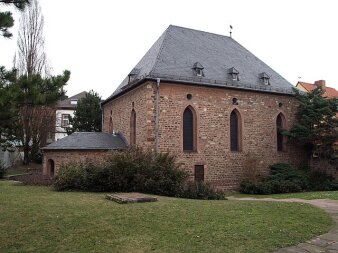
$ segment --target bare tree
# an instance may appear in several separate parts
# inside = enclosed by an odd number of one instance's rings
[[[45,42],[43,34],[44,18],[38,0],[32,0],[30,4],[21,15],[18,39],[17,46],[18,44],[18,49],[14,59],[14,64],[18,71],[18,75],[25,75],[40,74],[44,76],[49,74],[49,68],[47,63],[47,59],[45,51]]]

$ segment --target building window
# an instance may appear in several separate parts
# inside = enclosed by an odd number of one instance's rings
[[[61,126],[64,127],[70,126],[69,125],[69,116],[71,115],[67,114],[62,114],[61,122]]]
[[[282,113],[280,113],[277,117],[276,121],[277,135],[277,151],[285,151],[285,135],[284,137],[283,132],[285,128],[285,119]]]
[[[195,165],[195,172],[194,170],[195,177],[195,181],[198,182],[204,181],[204,165]]]
[[[236,109],[232,111],[230,115],[230,150],[233,151],[240,151],[241,149],[241,118],[239,113]]]
[[[73,99],[70,101],[71,105],[77,105],[78,101],[77,99]]]
[[[113,122],[112,117],[110,117],[109,126],[109,133],[113,133]]]
[[[196,62],[193,66],[193,70],[195,71],[195,75],[200,77],[204,76],[203,69],[205,68],[198,62]]]
[[[266,85],[270,85],[270,80],[269,82],[270,76],[268,75],[264,72],[262,73],[261,74],[260,80],[261,79],[263,84]]]
[[[195,151],[196,149],[196,125],[195,121],[196,121],[194,114],[193,107],[192,109],[189,105],[185,110],[183,114],[183,150],[186,151]]]
[[[134,109],[132,109],[130,120],[130,145],[132,146],[136,144],[136,113]]]
[[[233,67],[229,69],[229,73],[231,76],[232,81],[239,81],[239,74],[238,70]]]

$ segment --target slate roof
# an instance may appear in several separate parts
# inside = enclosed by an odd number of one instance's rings
[[[75,104],[71,104],[71,101],[74,100],[80,100],[80,99],[85,97],[87,93],[88,92],[84,91],[82,92],[77,94],[71,97],[65,99],[58,102],[57,107],[58,108],[67,109],[71,109],[75,110],[75,109],[77,105]]]
[[[224,87],[240,89],[259,90],[257,91],[291,94],[293,93],[291,84],[266,64],[260,60],[231,37],[176,26],[170,25],[144,56],[135,67],[139,72],[128,85],[128,75],[122,82],[114,92],[104,103],[116,97],[144,80],[160,78],[164,81],[169,81],[219,87]],[[197,61],[204,67],[203,71],[204,77],[197,77],[193,68]],[[263,85],[260,79],[260,74],[264,72],[270,77],[270,85]],[[233,81],[229,71],[230,68],[235,68],[239,73],[239,81]]]
[[[106,133],[98,132],[76,132],[55,142],[41,149],[44,150],[119,150],[127,148],[127,143],[125,139],[122,134],[118,133],[114,135]]]

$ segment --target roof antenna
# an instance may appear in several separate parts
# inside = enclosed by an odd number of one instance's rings
[[[230,25],[230,37],[232,37],[232,29],[233,29],[232,25]]]

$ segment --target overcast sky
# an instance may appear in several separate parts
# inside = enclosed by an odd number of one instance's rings
[[[330,0],[313,1],[309,0],[299,1],[291,0],[275,1],[267,0],[230,0],[214,0],[210,1],[192,0],[173,0],[167,1],[145,0],[141,1],[135,0],[112,1],[108,0],[39,0],[45,20],[44,32],[46,43],[46,52],[53,70],[53,74],[60,74],[65,69],[71,70],[71,78],[66,89],[69,96],[92,89],[100,94],[104,98],[108,97],[115,89],[162,33],[171,24],[229,36],[229,24],[233,26],[233,38],[293,84],[299,80],[307,82],[324,79],[327,85],[338,89],[338,1]],[[19,14],[15,14],[16,26],[11,30],[15,36],[11,39],[0,38],[0,64],[10,68],[16,48],[17,31],[19,22]]]

